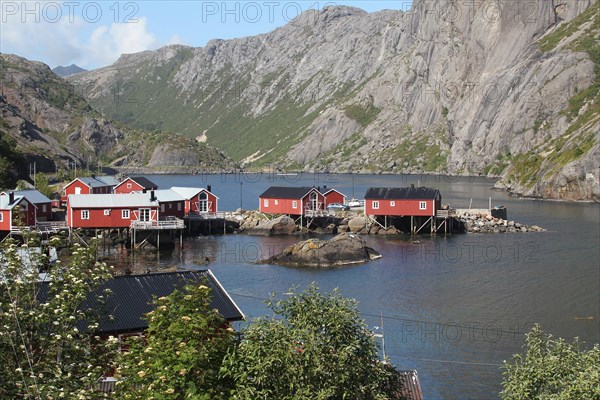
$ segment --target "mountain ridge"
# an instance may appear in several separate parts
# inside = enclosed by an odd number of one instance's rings
[[[351,7],[328,7],[319,11],[307,11],[271,33],[230,40],[212,40],[203,48],[170,46],[154,51],[122,56],[114,65],[74,76],[70,79],[107,117],[147,129],[171,129],[224,149],[228,155],[257,169],[268,165],[283,169],[326,170],[336,172],[367,172],[477,174],[502,177],[498,186],[525,196],[574,200],[600,200],[598,157],[598,92],[581,99],[576,98],[595,85],[597,62],[592,55],[597,51],[598,1],[556,3],[552,1],[534,1],[535,9],[511,8],[509,3],[496,3],[496,15],[479,3],[452,15],[451,10],[459,3],[443,0],[432,13],[425,2],[417,2],[410,11],[388,10],[370,13]],[[106,88],[117,85],[132,101],[119,104],[110,103]],[[567,26],[571,26],[553,47],[545,46],[543,40]],[[581,37],[591,37],[586,46],[570,46]],[[585,122],[580,119],[587,111],[593,110]],[[577,103],[577,112],[571,114],[572,103]]]

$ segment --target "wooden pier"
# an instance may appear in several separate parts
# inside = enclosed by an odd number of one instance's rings
[[[139,247],[150,240],[152,237],[156,237],[156,245],[157,249],[160,249],[160,233],[165,231],[172,232],[179,232],[179,238],[180,248],[183,247],[183,230],[185,226],[184,220],[174,217],[168,217],[164,220],[154,221],[142,221],[138,220],[132,221],[130,225],[131,237],[131,248],[133,252],[137,246]],[[140,244],[137,244],[137,236],[140,231],[145,232],[149,232],[150,234],[146,236]]]

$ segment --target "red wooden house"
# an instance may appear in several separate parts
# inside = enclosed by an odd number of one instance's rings
[[[218,202],[219,198],[211,192],[211,187],[210,185],[206,188],[184,187],[172,187],[171,190],[182,196],[185,200],[185,214],[209,214],[218,212]]]
[[[415,188],[414,186],[403,188],[370,188],[365,195],[365,214],[369,216],[390,216],[397,217],[410,216],[435,217],[439,209],[441,209],[441,195],[438,189],[421,187]]]
[[[0,196],[0,231],[11,231],[12,228],[19,226],[35,226],[36,222],[36,207],[28,200],[23,196],[16,196],[14,192],[10,192],[6,195]],[[22,221],[18,222],[14,219],[22,217]]]
[[[306,215],[307,211],[317,211],[325,209],[325,197],[317,188],[311,187],[280,187],[272,186],[259,196],[259,208],[260,212],[274,214],[302,215]]]
[[[108,194],[113,192],[113,185],[97,179],[94,177],[81,177],[75,179],[68,184],[64,188],[64,194],[61,200],[65,205],[69,195],[74,194]]]
[[[28,201],[36,207],[36,214],[35,216],[37,221],[48,221],[52,219],[52,201],[40,192],[34,189],[28,190],[18,190],[14,191],[14,196],[21,196],[25,197]],[[9,196],[9,192],[1,192],[0,196]]]
[[[334,189],[330,189],[323,194],[325,198],[325,206],[335,203],[344,204],[346,203],[346,196],[342,193]]]
[[[156,197],[159,203],[160,209],[159,215],[159,219],[164,219],[168,217],[184,218],[185,214],[185,208],[186,200],[180,195],[176,192],[171,189],[165,189],[163,190],[158,190],[154,191]]]
[[[158,186],[145,177],[128,177],[120,183],[114,187],[114,194],[129,194],[135,192],[146,192],[152,190],[157,190]]]
[[[130,227],[132,221],[156,222],[159,218],[159,203],[153,192],[141,194],[133,194],[126,196],[114,194],[71,195],[68,197],[66,222],[70,228],[123,228]]]

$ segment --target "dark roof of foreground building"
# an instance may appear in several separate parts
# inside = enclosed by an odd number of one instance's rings
[[[299,199],[305,196],[313,189],[317,190],[317,188],[311,187],[286,187],[272,186],[259,196],[261,198],[276,198],[295,199]]]
[[[401,384],[401,388],[399,394],[399,399],[414,400],[423,400],[423,396],[421,387],[417,372],[416,370],[406,370],[404,371],[397,371],[398,377]]]
[[[364,197],[366,199],[395,200],[412,200],[435,199],[441,199],[441,195],[438,188],[413,187],[397,188],[379,188],[373,187],[368,189]]]
[[[140,275],[129,275],[115,277],[103,283],[85,302],[91,305],[96,305],[96,295],[103,294],[106,288],[113,292],[106,297],[105,314],[114,316],[111,320],[100,317],[99,331],[101,335],[112,335],[130,332],[140,332],[147,329],[147,322],[143,316],[154,309],[153,299],[169,295],[176,289],[182,289],[187,284],[201,282],[211,289],[211,298],[210,307],[218,310],[224,319],[230,322],[244,320],[244,315],[209,269],[198,271],[176,272]],[[40,302],[44,302],[48,295],[48,282],[42,282],[40,289]],[[83,308],[88,308],[84,303]]]

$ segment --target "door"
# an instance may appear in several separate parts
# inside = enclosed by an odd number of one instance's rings
[[[143,208],[139,209],[139,221],[143,221],[146,222],[150,221],[150,209],[148,208]]]
[[[208,212],[208,197],[206,193],[204,192],[202,192],[199,196],[199,211],[200,213],[204,213]]]
[[[75,187],[75,194],[81,194],[81,187]]]
[[[310,210],[317,210],[317,203],[318,199],[317,197],[317,193],[313,192],[311,192],[310,197]]]

